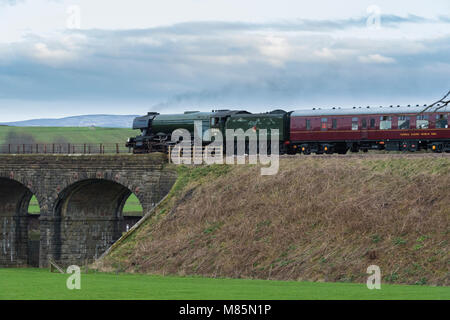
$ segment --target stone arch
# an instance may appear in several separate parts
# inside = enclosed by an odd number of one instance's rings
[[[52,214],[54,218],[53,235],[51,241],[54,245],[52,252],[53,258],[64,266],[74,264],[81,265],[91,262],[98,257],[122,235],[123,230],[122,226],[123,218],[122,211],[126,201],[132,192],[129,187],[112,180],[101,178],[87,178],[75,182],[69,185],[60,192],[54,205]]]
[[[28,207],[33,194],[29,184],[28,187],[23,183],[11,178],[0,177],[0,265],[5,266],[23,266],[29,264],[29,256],[28,221]],[[40,209],[41,204],[38,198]]]

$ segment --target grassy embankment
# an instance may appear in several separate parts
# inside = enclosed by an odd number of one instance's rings
[[[154,215],[114,249],[104,260],[99,269],[105,271],[120,271],[182,276],[189,275],[212,277],[331,282],[365,283],[367,277],[366,270],[369,265],[379,265],[382,273],[382,283],[449,286],[450,282],[449,264],[450,158],[373,158],[369,156],[362,158],[342,158],[318,159],[301,157],[282,160],[279,174],[272,176],[261,176],[258,166],[238,166],[178,167],[179,178],[170,195],[156,210]]]

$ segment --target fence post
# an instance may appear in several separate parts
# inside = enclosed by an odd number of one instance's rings
[[[55,151],[55,144],[52,144],[52,152],[54,155]]]
[[[11,151],[11,144],[9,144],[8,147],[8,152],[10,155]]]
[[[116,143],[116,153],[119,154],[119,145],[120,144]]]

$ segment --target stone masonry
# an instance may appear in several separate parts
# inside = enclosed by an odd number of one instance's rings
[[[28,205],[32,196],[36,195],[40,208],[40,245],[39,267],[48,267],[48,256],[63,266],[74,264],[82,265],[98,257],[121,236],[122,210],[125,203],[130,194],[134,193],[142,204],[144,216],[168,193],[176,179],[176,171],[168,165],[166,154],[155,153],[147,155],[0,155],[0,267],[27,266],[28,256]]]

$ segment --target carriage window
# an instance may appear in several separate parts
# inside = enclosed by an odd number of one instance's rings
[[[440,114],[442,115],[436,115],[436,128],[448,128],[448,116],[446,115]]]
[[[429,122],[428,115],[418,115],[416,119],[416,128],[419,129],[428,129],[429,127]]]
[[[408,116],[399,116],[398,121],[398,128],[401,129],[409,129],[410,127],[410,117]]]
[[[362,119],[362,129],[367,129],[367,119]]]
[[[384,130],[391,129],[392,127],[392,117],[390,116],[384,116],[380,117],[380,130]]]
[[[306,129],[309,130],[311,129],[311,124],[309,119],[306,119]]]
[[[332,129],[337,129],[337,119],[332,119]]]
[[[370,128],[374,129],[375,127],[375,120],[376,119],[372,118],[370,120]]]
[[[358,130],[359,126],[358,125],[358,119],[359,118],[356,117],[352,118],[352,130]]]
[[[322,130],[326,130],[327,129],[327,125],[328,119],[326,118],[322,118],[321,121],[321,128]]]

